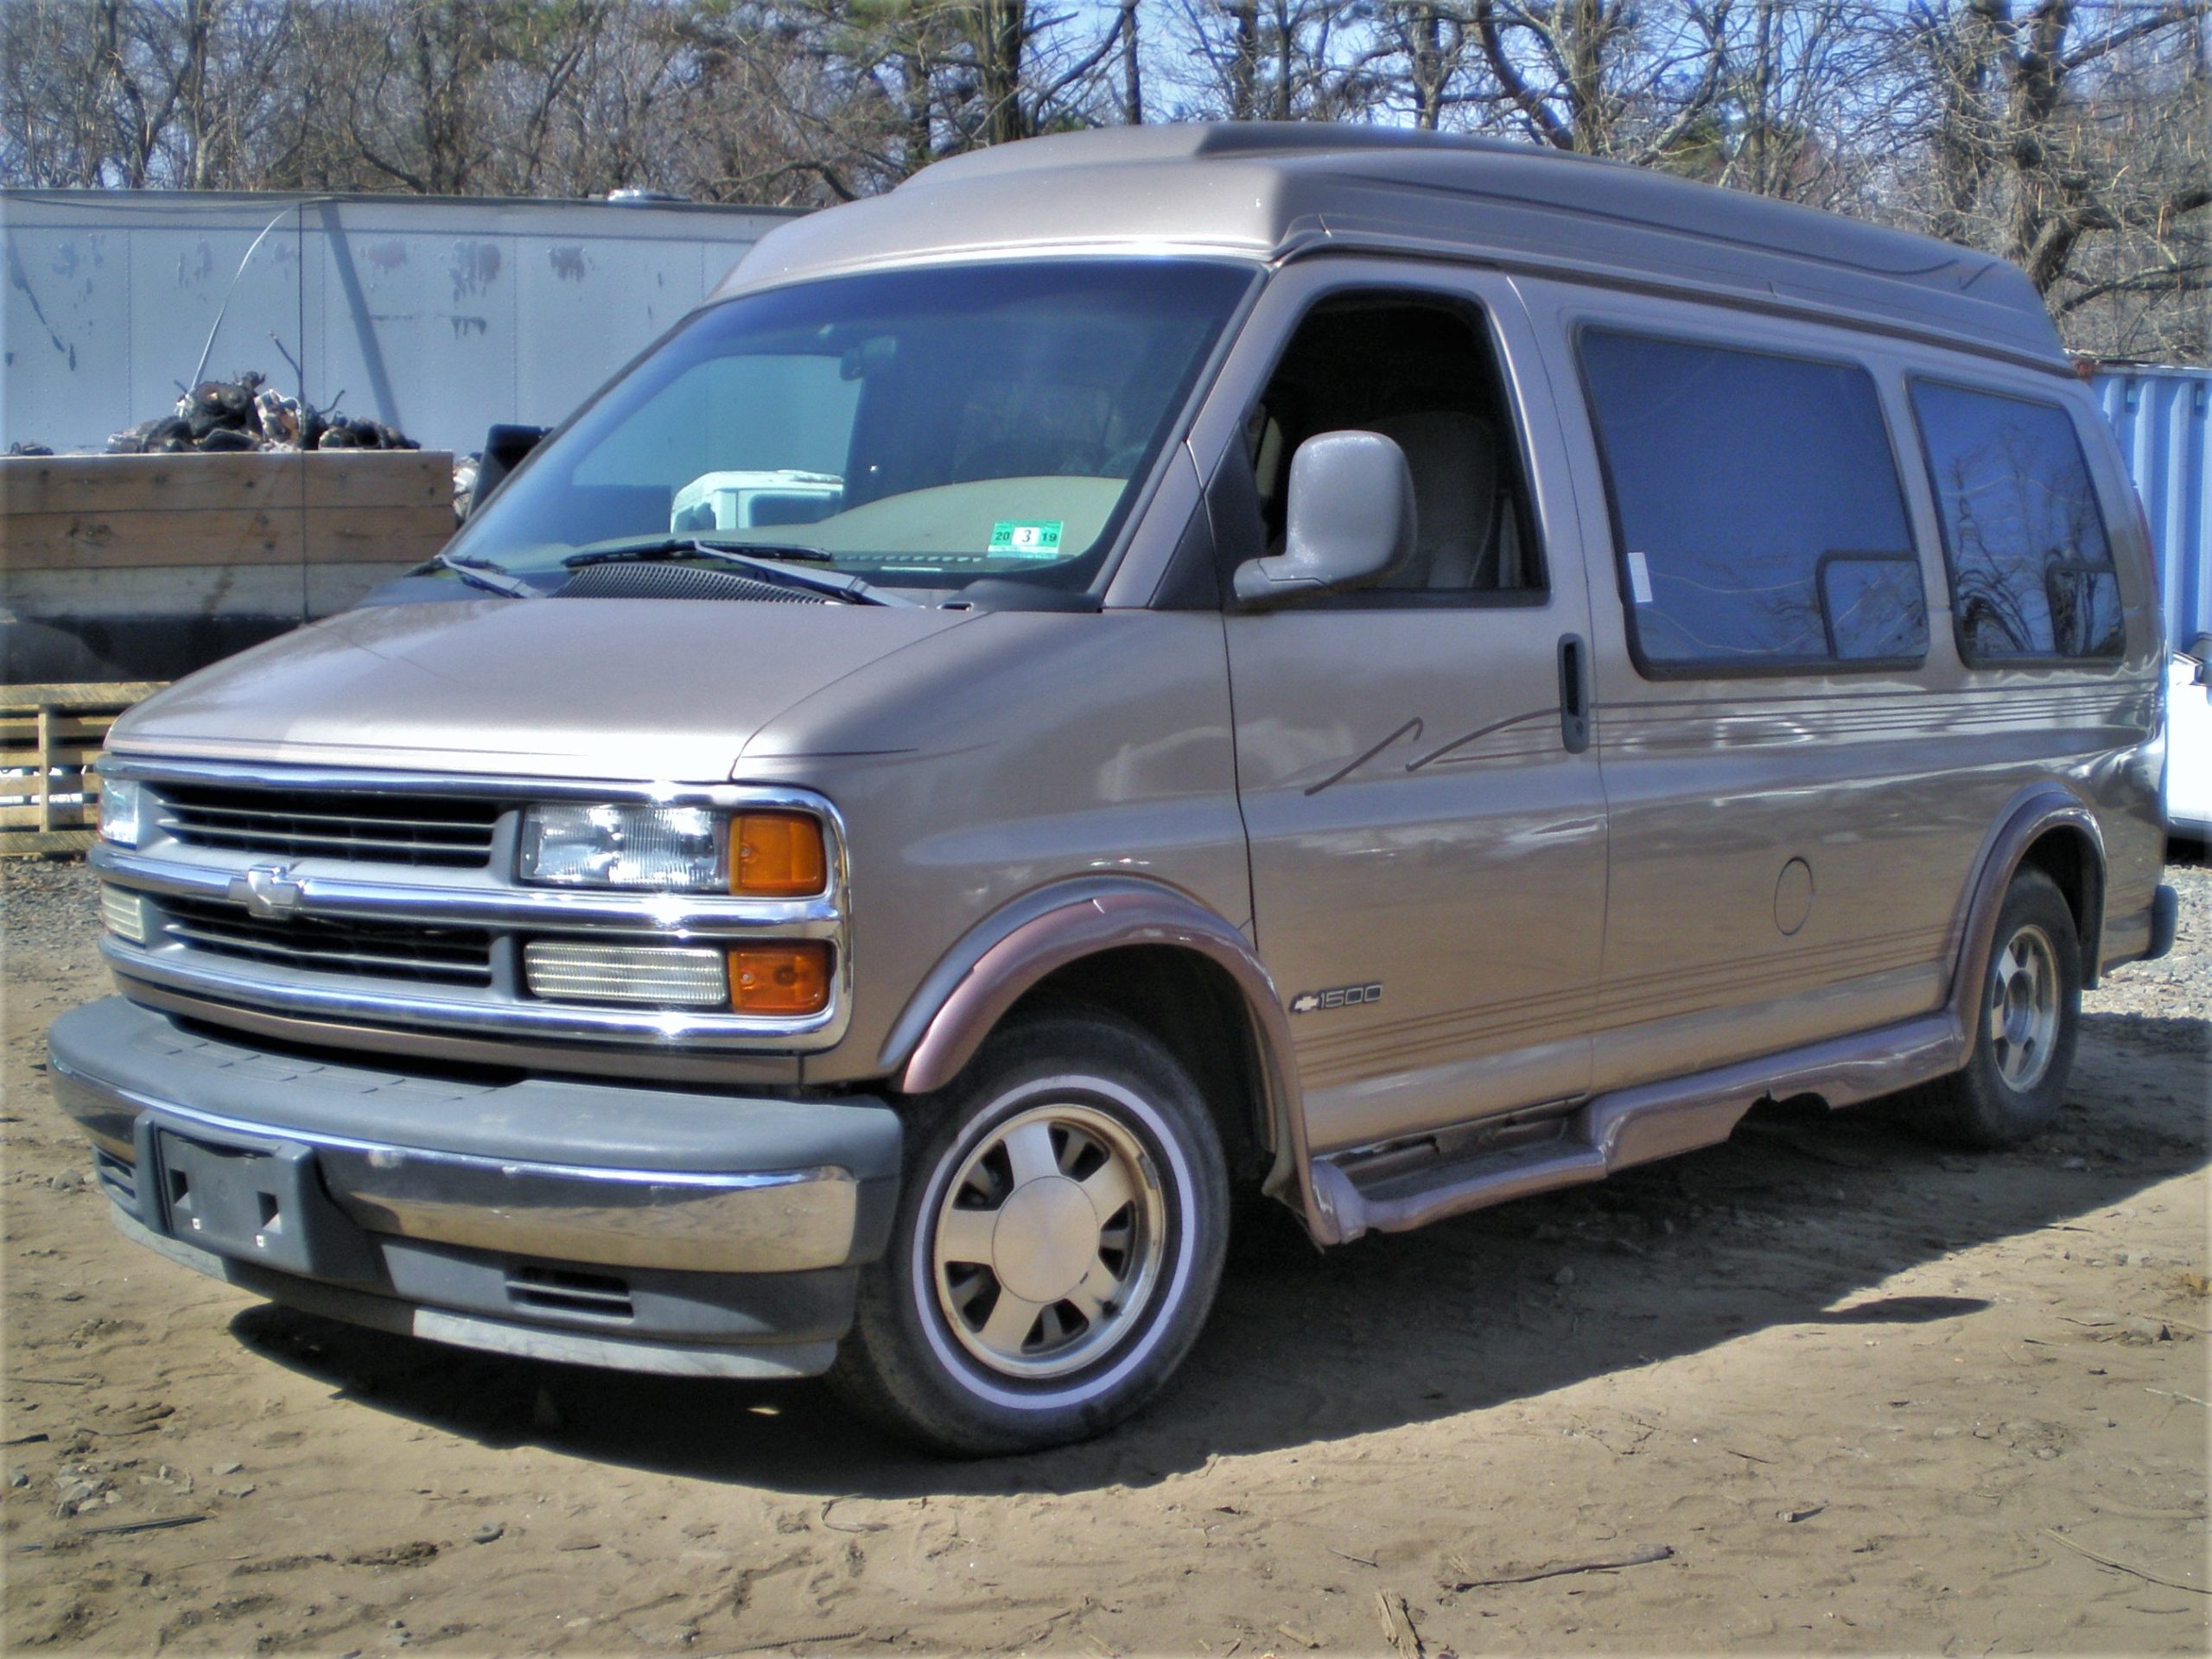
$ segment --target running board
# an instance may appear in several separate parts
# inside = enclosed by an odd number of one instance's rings
[[[1816,1095],[1834,1109],[1894,1093],[1955,1071],[1966,1061],[1966,1044],[1958,1020],[1948,1011],[1684,1077],[1596,1096],[1561,1121],[1559,1133],[1543,1141],[1407,1167],[1402,1154],[1383,1160],[1371,1148],[1316,1158],[1311,1172],[1325,1243],[1351,1243],[1370,1230],[1402,1233],[1446,1217],[1525,1196],[1604,1179],[1616,1171],[1724,1141],[1751,1108],[1764,1100]],[[1376,1166],[1363,1180],[1362,1163]]]

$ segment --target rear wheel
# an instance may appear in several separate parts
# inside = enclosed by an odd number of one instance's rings
[[[972,1455],[1014,1452],[1086,1438],[1118,1422],[1157,1391],[1191,1348],[1218,1284],[1227,1231],[1228,1186],[1219,1141],[1199,1091],[1170,1053],[1138,1027],[1108,1015],[1072,1013],[1029,1019],[994,1038],[947,1091],[914,1102],[906,1177],[891,1243],[882,1261],[863,1270],[854,1328],[830,1377],[847,1400],[899,1433],[941,1450]]]
[[[2057,1111],[2069,1078],[2077,1037],[2082,979],[2081,947],[2070,908],[2054,882],[2039,870],[2026,869],[2015,876],[2000,911],[1979,1007],[1979,1029],[1967,1068],[1931,1085],[1913,1103],[1913,1116],[1929,1133],[1954,1144],[1988,1149],[2015,1145],[2043,1129]]]

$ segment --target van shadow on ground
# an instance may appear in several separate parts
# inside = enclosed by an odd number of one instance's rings
[[[2202,1020],[2089,1015],[2067,1111],[2046,1136],[2011,1154],[1964,1155],[1929,1145],[1879,1109],[1832,1115],[1818,1108],[1762,1108],[1727,1145],[1584,1187],[1321,1255],[1286,1228],[1237,1250],[1206,1335],[1169,1393],[1122,1430],[1091,1445],[1033,1457],[960,1464],[927,1459],[859,1426],[819,1383],[758,1385],[634,1376],[461,1353],[264,1306],[238,1315],[233,1331],[260,1355],[327,1383],[358,1404],[499,1446],[534,1443],[570,1458],[800,1493],[884,1497],[1141,1485],[1228,1455],[1323,1441],[1494,1407],[1782,1325],[1969,1321],[1988,1304],[1971,1297],[1876,1295],[1888,1276],[1946,1255],[2106,1209],[2207,1161],[2204,1083],[2212,1027]]]

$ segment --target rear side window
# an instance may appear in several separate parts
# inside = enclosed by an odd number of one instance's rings
[[[2124,648],[2124,626],[2111,550],[2078,435],[2065,410],[2054,404],[1917,379],[1910,391],[1940,514],[1961,652],[1970,664],[2037,658],[2090,659],[2118,657]]]
[[[1924,591],[1889,438],[1872,378],[1859,367],[1592,329],[1580,336],[1582,364],[1605,467],[1634,652],[1646,673],[1709,675],[1918,663],[1927,652]]]

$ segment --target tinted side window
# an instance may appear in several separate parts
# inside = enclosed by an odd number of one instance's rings
[[[1891,448],[1872,379],[1862,368],[1591,329],[1580,346],[1608,485],[1635,647],[1643,667],[1664,672],[1780,671],[1796,666],[1921,660],[1928,640],[1923,589]]]
[[[1941,516],[1961,654],[1971,663],[2039,658],[2094,658],[2121,655],[2125,631],[2110,549],[2077,433],[2063,408],[1935,382],[1915,381],[1910,391]]]

